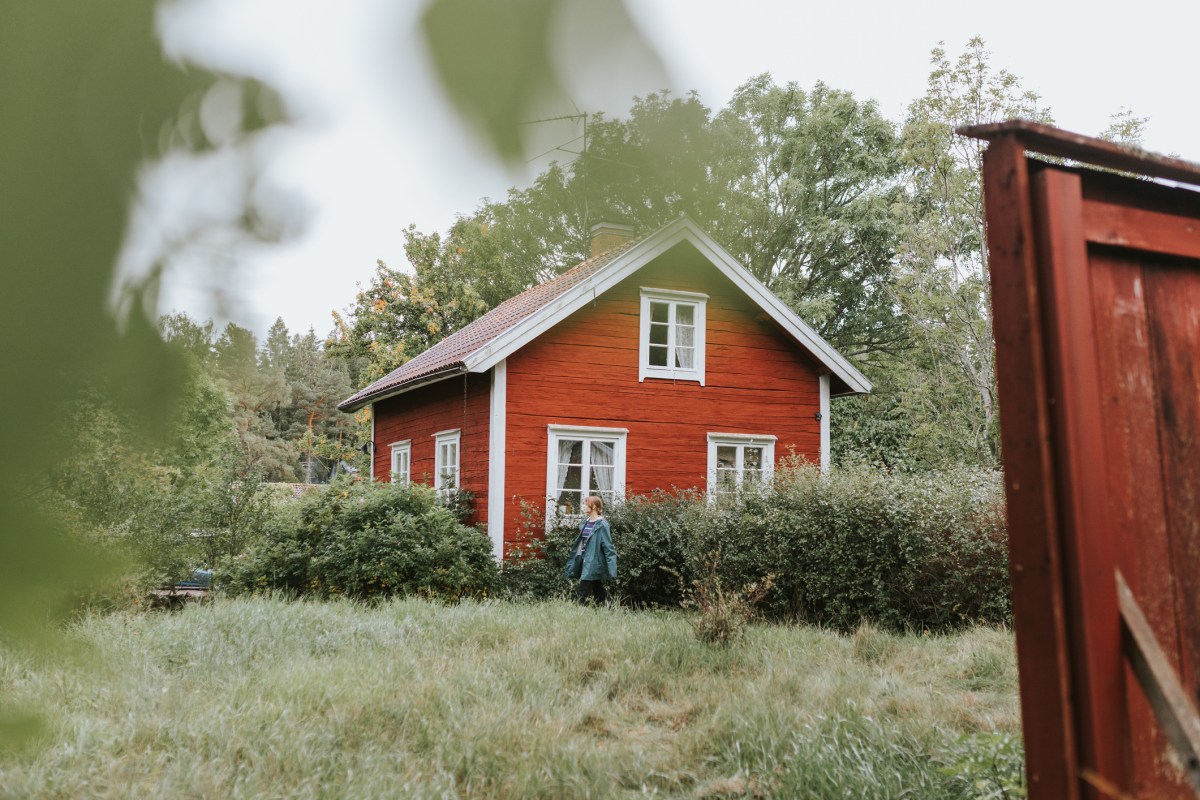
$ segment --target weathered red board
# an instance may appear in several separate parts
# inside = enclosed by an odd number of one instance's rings
[[[984,184],[1009,527],[1011,570],[1029,793],[1031,800],[1070,798],[1196,798],[1185,763],[1167,738],[1130,666],[1115,575],[1123,575],[1168,665],[1193,707],[1200,704],[1200,192],[1146,179],[1163,178],[1200,185],[1200,165],[1158,157],[1029,122],[1015,121],[961,131],[991,141],[984,160]],[[1122,175],[1038,160],[1032,152],[1123,171]]]

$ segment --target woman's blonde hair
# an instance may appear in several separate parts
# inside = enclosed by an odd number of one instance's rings
[[[597,513],[601,513],[603,510],[603,502],[601,497],[595,495],[591,495],[584,498],[584,504],[585,508],[595,507]]]

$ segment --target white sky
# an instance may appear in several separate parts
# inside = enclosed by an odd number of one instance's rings
[[[167,47],[219,68],[257,76],[280,89],[301,123],[275,137],[264,175],[272,192],[303,212],[307,225],[287,243],[244,253],[232,274],[227,264],[205,263],[167,274],[160,308],[206,318],[217,313],[211,289],[228,289],[236,301],[220,314],[262,333],[280,315],[294,333],[313,327],[322,336],[332,328],[330,312],[352,304],[358,283],[367,284],[377,259],[405,267],[402,229],[412,222],[422,231],[446,231],[456,214],[472,212],[484,197],[502,199],[509,185],[526,185],[550,158],[531,163],[528,173],[510,172],[496,164],[463,129],[436,89],[414,28],[422,4],[411,0],[190,0],[164,22]],[[1012,71],[1050,107],[1059,126],[1094,136],[1122,106],[1150,119],[1145,146],[1200,161],[1200,105],[1189,99],[1198,74],[1193,35],[1200,29],[1200,5],[1193,0],[1143,0],[1135,4],[1017,0],[933,0],[800,3],[792,0],[625,0],[647,37],[658,47],[668,72],[668,87],[681,94],[694,88],[714,112],[725,104],[735,87],[760,71],[807,87],[819,80],[878,103],[886,117],[900,122],[908,104],[924,92],[931,47],[942,40],[953,60],[973,35],[982,35],[992,54],[992,66]],[[614,69],[574,88],[574,102],[582,109],[622,116],[634,96],[667,86],[642,84]]]

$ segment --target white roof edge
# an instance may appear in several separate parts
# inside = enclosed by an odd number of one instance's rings
[[[771,292],[730,254],[695,224],[691,223],[690,230],[700,241],[691,241],[698,249],[775,320],[804,345],[827,367],[853,390],[864,393],[871,392],[872,383],[831,345]]]
[[[463,365],[469,372],[484,372],[580,308],[590,299],[608,290],[681,241],[688,240],[716,267],[790,334],[799,341],[826,367],[856,392],[871,392],[872,384],[835,349],[775,296],[731,255],[687,217],[679,217],[616,257],[593,277],[573,287],[463,359]]]

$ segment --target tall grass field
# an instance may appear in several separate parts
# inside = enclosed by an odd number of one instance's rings
[[[0,685],[10,698],[43,713],[42,735],[21,749],[0,752],[1,798],[964,798],[1020,796],[1021,746],[1012,635],[986,627],[943,636],[889,634],[864,626],[851,636],[786,625],[755,625],[731,647],[716,647],[699,642],[685,613],[578,607],[566,604],[464,603],[448,607],[411,599],[370,606],[341,602],[293,602],[259,598],[221,601],[175,613],[114,615],[85,619],[70,631],[79,644],[73,657],[38,660],[0,650]]]

